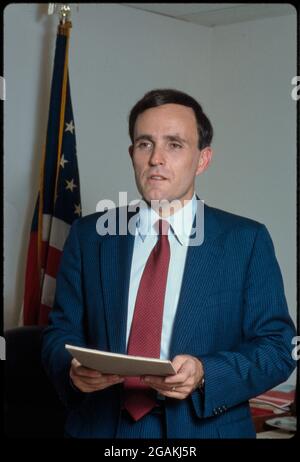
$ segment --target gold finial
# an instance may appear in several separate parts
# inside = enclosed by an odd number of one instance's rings
[[[60,20],[62,25],[63,25],[70,20],[71,10],[70,5],[68,4],[62,4],[60,8]]]
[[[60,22],[61,25],[65,25],[65,23],[70,21],[71,11],[71,9],[70,4],[65,4],[49,3],[48,6],[48,15],[59,14]]]

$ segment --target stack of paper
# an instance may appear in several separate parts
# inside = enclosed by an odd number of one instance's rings
[[[171,361],[154,358],[148,358],[137,356],[132,356],[121,354],[107,352],[98,350],[79,347],[72,345],[65,345],[66,348],[74,358],[75,358],[84,366],[101,372],[107,374],[116,374],[124,376],[134,376],[151,375],[164,376],[177,374],[172,365]]]
[[[251,413],[255,416],[260,415],[274,414],[278,414],[289,411],[290,407],[293,402],[295,398],[295,388],[291,387],[288,391],[284,391],[279,389],[273,389],[266,392],[250,400]]]

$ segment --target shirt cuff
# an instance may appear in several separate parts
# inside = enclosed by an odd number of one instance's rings
[[[203,377],[198,386],[198,388],[202,391],[204,391],[205,380],[204,377]]]

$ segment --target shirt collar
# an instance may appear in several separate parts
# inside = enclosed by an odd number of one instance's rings
[[[180,208],[177,212],[170,216],[165,218],[164,219],[170,223],[170,228],[169,233],[172,232],[175,236],[181,245],[188,245],[192,227],[197,207],[197,200],[194,192],[194,194],[192,198],[185,206]],[[139,216],[137,223],[137,231],[143,242],[148,235],[157,235],[157,231],[154,225],[161,217],[144,201],[141,201],[140,205]]]

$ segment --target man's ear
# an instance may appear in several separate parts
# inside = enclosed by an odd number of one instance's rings
[[[132,159],[133,153],[133,145],[130,145],[128,149],[129,154]]]
[[[213,151],[211,147],[209,146],[200,151],[200,153],[197,170],[196,171],[196,176],[197,176],[205,171],[209,166],[211,162],[213,154]]]

